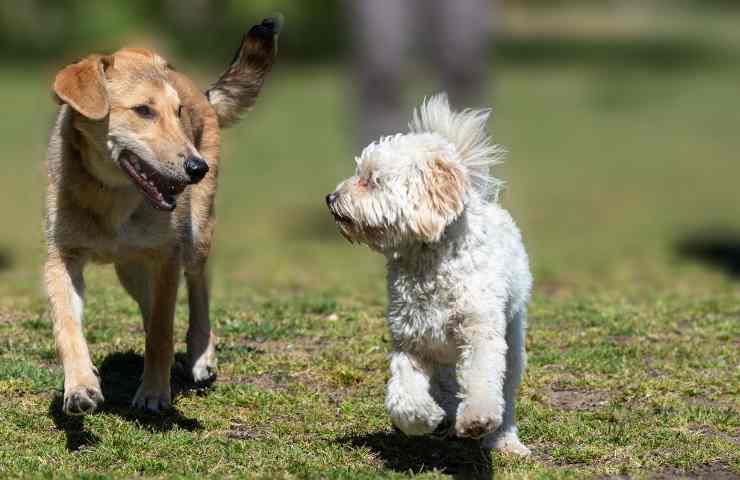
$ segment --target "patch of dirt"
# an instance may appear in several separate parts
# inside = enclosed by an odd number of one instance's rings
[[[689,431],[701,434],[703,436],[709,438],[713,438],[718,437],[723,439],[740,447],[740,429],[733,434],[729,434],[724,432],[718,432],[711,428],[710,426],[698,423],[692,423],[688,425]]]
[[[716,409],[727,410],[736,410],[738,407],[738,405],[733,403],[720,401],[701,396],[695,396],[684,399],[689,405]]]
[[[268,353],[283,352],[299,352],[312,353],[318,350],[328,343],[327,339],[320,337],[314,337],[306,336],[292,338],[285,340],[271,340],[259,341],[249,340],[244,342],[245,346],[253,348],[258,351],[263,351]]]
[[[0,324],[19,324],[24,321],[25,321],[30,319],[34,317],[30,313],[19,310],[4,307],[0,307]]]
[[[290,385],[297,384],[305,385],[309,389],[315,391],[320,391],[331,387],[326,383],[320,381],[308,371],[303,372],[289,373],[288,372],[272,373],[250,376],[241,376],[226,378],[219,378],[220,383],[226,383],[242,385],[253,385],[261,390],[273,392],[283,392],[289,389]]]
[[[250,425],[240,420],[232,419],[229,430],[226,432],[226,436],[231,439],[238,440],[263,440],[271,437],[272,433],[266,425]]]
[[[660,480],[679,479],[690,479],[735,480],[740,479],[740,475],[732,471],[728,465],[718,462],[709,464],[705,464],[687,471],[676,468],[670,468],[658,473],[649,476],[649,478]]]
[[[610,343],[613,343],[621,345],[625,345],[630,343],[634,340],[632,336],[624,335],[615,335],[613,336],[608,336],[605,340]]]
[[[547,402],[552,406],[563,410],[576,411],[588,411],[602,406],[608,403],[610,397],[607,392],[601,391],[583,391],[568,389],[563,390],[552,390],[547,393]]]
[[[310,363],[310,358],[314,352],[327,342],[322,339],[317,339],[310,337],[299,337],[291,340],[280,340],[258,341],[250,340],[238,343],[240,348],[244,348],[253,354],[265,355],[277,358],[278,363],[288,363],[292,365]],[[268,390],[284,390],[288,384],[293,382],[299,374],[285,372],[281,374],[270,373],[257,376],[233,377],[221,376],[219,380],[223,382],[237,384],[254,384],[261,388]],[[234,361],[234,358],[227,358],[224,362]]]
[[[280,340],[249,340],[226,343],[220,346],[221,349],[228,350],[237,348],[254,354],[265,355],[287,355],[294,358],[305,358],[314,354],[330,342],[326,339],[321,337],[297,337],[295,338]]]
[[[693,480],[701,479],[704,480],[735,480],[740,479],[740,475],[732,471],[728,465],[716,461],[715,463],[705,464],[686,471],[673,467],[664,470],[660,472],[650,472],[646,474],[640,474],[640,478],[644,477],[653,480],[672,480],[676,479]],[[630,480],[634,478],[629,475],[623,474],[619,475],[596,477],[601,480]]]
[[[654,357],[649,355],[644,355],[641,360],[644,367],[651,376],[655,377],[659,377],[663,375],[663,371],[659,368],[663,363],[659,360]]]
[[[251,376],[225,377],[219,378],[219,382],[241,385],[255,385],[259,390],[274,392],[287,390],[287,384],[276,380],[271,374],[263,374],[261,375]]]
[[[259,375],[227,376],[223,375],[219,377],[219,382],[246,385],[253,385],[262,391],[275,392],[285,392],[293,385],[301,385],[313,392],[320,392],[327,398],[327,402],[330,408],[335,409],[337,417],[341,416],[341,405],[344,400],[356,392],[355,386],[337,386],[331,379],[331,374],[320,369],[312,360],[328,343],[327,339],[319,337],[300,337],[288,340],[248,341],[242,344],[258,353],[279,358],[279,363],[285,365],[284,370],[276,369]],[[302,365],[306,367],[299,371],[289,371],[297,365]]]
[[[352,387],[338,387],[330,383],[321,380],[316,376],[307,371],[292,374],[283,376],[276,376],[272,374],[266,374],[250,377],[237,377],[228,379],[227,381],[234,384],[253,385],[260,390],[270,392],[285,392],[289,389],[291,385],[299,384],[303,385],[309,390],[313,392],[320,392],[325,396],[328,407],[334,409],[337,417],[341,417],[341,406],[344,400],[354,395],[357,389]]]
[[[532,458],[536,460],[537,463],[548,468],[565,467],[575,467],[579,465],[565,461],[556,459],[549,453],[552,451],[558,446],[552,443],[532,443],[526,445],[532,450]]]
[[[228,430],[223,432],[228,438],[236,440],[253,440],[262,441],[273,438],[277,435],[273,430],[273,425],[278,423],[283,424],[296,420],[295,417],[284,415],[273,415],[267,423],[256,423],[252,424],[240,419],[232,419]],[[292,442],[310,442],[315,440],[315,435],[309,432],[293,432],[290,438]]]

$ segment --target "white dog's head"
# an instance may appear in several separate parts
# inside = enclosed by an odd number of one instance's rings
[[[499,182],[489,176],[489,169],[501,156],[502,150],[491,143],[485,129],[490,110],[452,112],[445,94],[440,94],[426,101],[414,114],[409,133],[385,137],[365,148],[356,161],[357,167],[355,175],[340,183],[334,192],[326,196],[327,204],[341,232],[348,240],[364,243],[379,251],[386,251],[410,243],[439,241],[448,225],[458,218],[471,201],[485,201],[498,192]]]

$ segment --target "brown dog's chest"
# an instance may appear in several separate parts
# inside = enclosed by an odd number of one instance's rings
[[[171,251],[176,248],[175,235],[171,232],[166,231],[158,232],[151,232],[147,235],[138,235],[134,234],[130,231],[124,231],[119,235],[114,237],[104,245],[97,245],[98,248],[90,249],[90,255],[93,262],[100,263],[108,263],[119,262],[123,260],[133,261],[131,260],[143,261],[154,258],[162,258],[164,252]]]
[[[95,263],[112,263],[127,260],[145,261],[154,258],[162,258],[177,248],[178,242],[175,215],[170,213],[158,212],[144,205],[126,219],[115,225],[103,224],[87,231],[86,239],[80,247],[86,252],[88,258]]]

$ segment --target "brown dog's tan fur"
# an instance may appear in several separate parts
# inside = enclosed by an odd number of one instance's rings
[[[84,286],[83,269],[87,262],[113,263],[121,283],[140,306],[146,334],[144,373],[132,404],[155,412],[171,405],[170,371],[173,361],[173,319],[180,272],[185,271],[190,312],[187,345],[191,372],[195,381],[211,381],[216,371],[214,340],[209,321],[206,265],[214,233],[214,200],[217,184],[219,153],[219,125],[232,123],[244,109],[252,105],[274,58],[279,24],[270,18],[250,29],[226,74],[204,95],[186,76],[173,70],[159,55],[144,49],[123,49],[109,56],[93,55],[60,70],[52,88],[62,106],[49,142],[46,232],[48,249],[45,278],[58,353],[64,367],[64,411],[69,414],[91,413],[103,400],[100,382],[83,335],[82,318]],[[186,165],[190,160],[208,169],[204,176]]]

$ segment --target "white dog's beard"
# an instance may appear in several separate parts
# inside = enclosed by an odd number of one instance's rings
[[[401,242],[397,234],[392,228],[362,225],[350,220],[336,220],[335,222],[341,235],[351,244],[364,244],[376,252],[383,253],[398,246]]]

